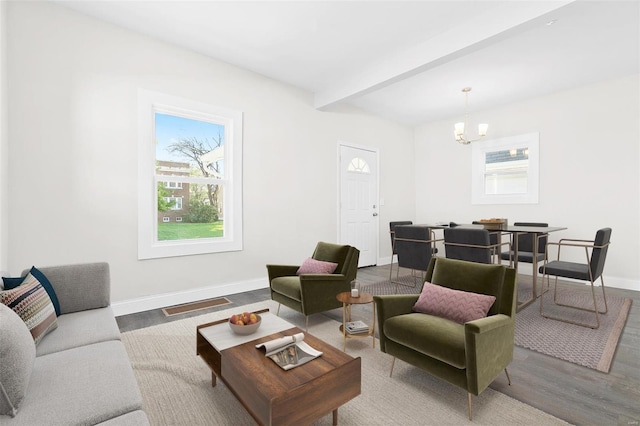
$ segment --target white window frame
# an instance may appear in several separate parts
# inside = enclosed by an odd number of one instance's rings
[[[472,181],[472,204],[537,204],[539,196],[539,132],[526,134],[472,143],[472,171],[471,175]],[[527,192],[520,194],[485,194],[485,169],[486,153],[513,149],[528,149],[529,166],[527,172]]]
[[[235,251],[243,250],[242,207],[242,119],[242,112],[157,92],[139,89],[138,94],[138,127],[138,260],[147,259]],[[155,116],[156,112],[197,120],[208,121],[223,124],[225,129],[224,176],[220,181],[223,185],[223,206],[224,230],[223,237],[180,240],[157,241],[158,222],[157,201],[157,183],[167,181],[167,176],[156,175],[155,134]],[[190,183],[207,183],[204,179],[196,177],[179,177],[180,181]]]

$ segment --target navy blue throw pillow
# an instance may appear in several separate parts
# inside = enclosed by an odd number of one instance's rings
[[[5,290],[9,290],[18,287],[25,280],[26,276],[26,275],[22,277],[2,277],[3,282]]]
[[[59,302],[52,285],[45,275],[39,270],[34,266],[30,269],[30,272],[41,284],[48,294],[53,304],[56,314],[56,316],[60,316],[60,306]]]

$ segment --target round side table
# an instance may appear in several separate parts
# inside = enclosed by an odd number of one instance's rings
[[[343,334],[343,351],[346,351],[346,342],[347,338],[372,337],[372,347],[375,347],[375,304],[373,299],[373,295],[365,292],[360,292],[358,297],[352,297],[350,292],[342,292],[336,295],[338,301],[342,302],[343,306],[342,325],[339,327]],[[372,303],[372,324],[367,331],[365,331],[358,333],[349,333],[346,326],[347,322],[351,322],[351,306],[354,304],[366,304],[368,303]]]

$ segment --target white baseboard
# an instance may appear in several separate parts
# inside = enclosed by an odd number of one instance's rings
[[[387,265],[391,263],[391,257],[385,257],[383,258],[379,258],[378,261],[377,265],[381,266],[382,265]]]
[[[231,283],[220,286],[215,286],[207,287],[191,290],[167,293],[149,296],[117,302],[114,302],[111,306],[116,317],[160,308],[212,298],[261,289],[269,287],[267,278],[266,278]]]

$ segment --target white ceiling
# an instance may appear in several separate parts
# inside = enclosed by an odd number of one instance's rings
[[[433,1],[152,1],[49,0],[91,16],[256,72],[315,93],[315,107],[325,110],[345,102],[404,124],[413,125],[461,116],[464,108],[463,87],[471,86],[470,109],[480,110],[603,80],[640,73],[640,5],[638,0],[614,1],[566,0]]]

